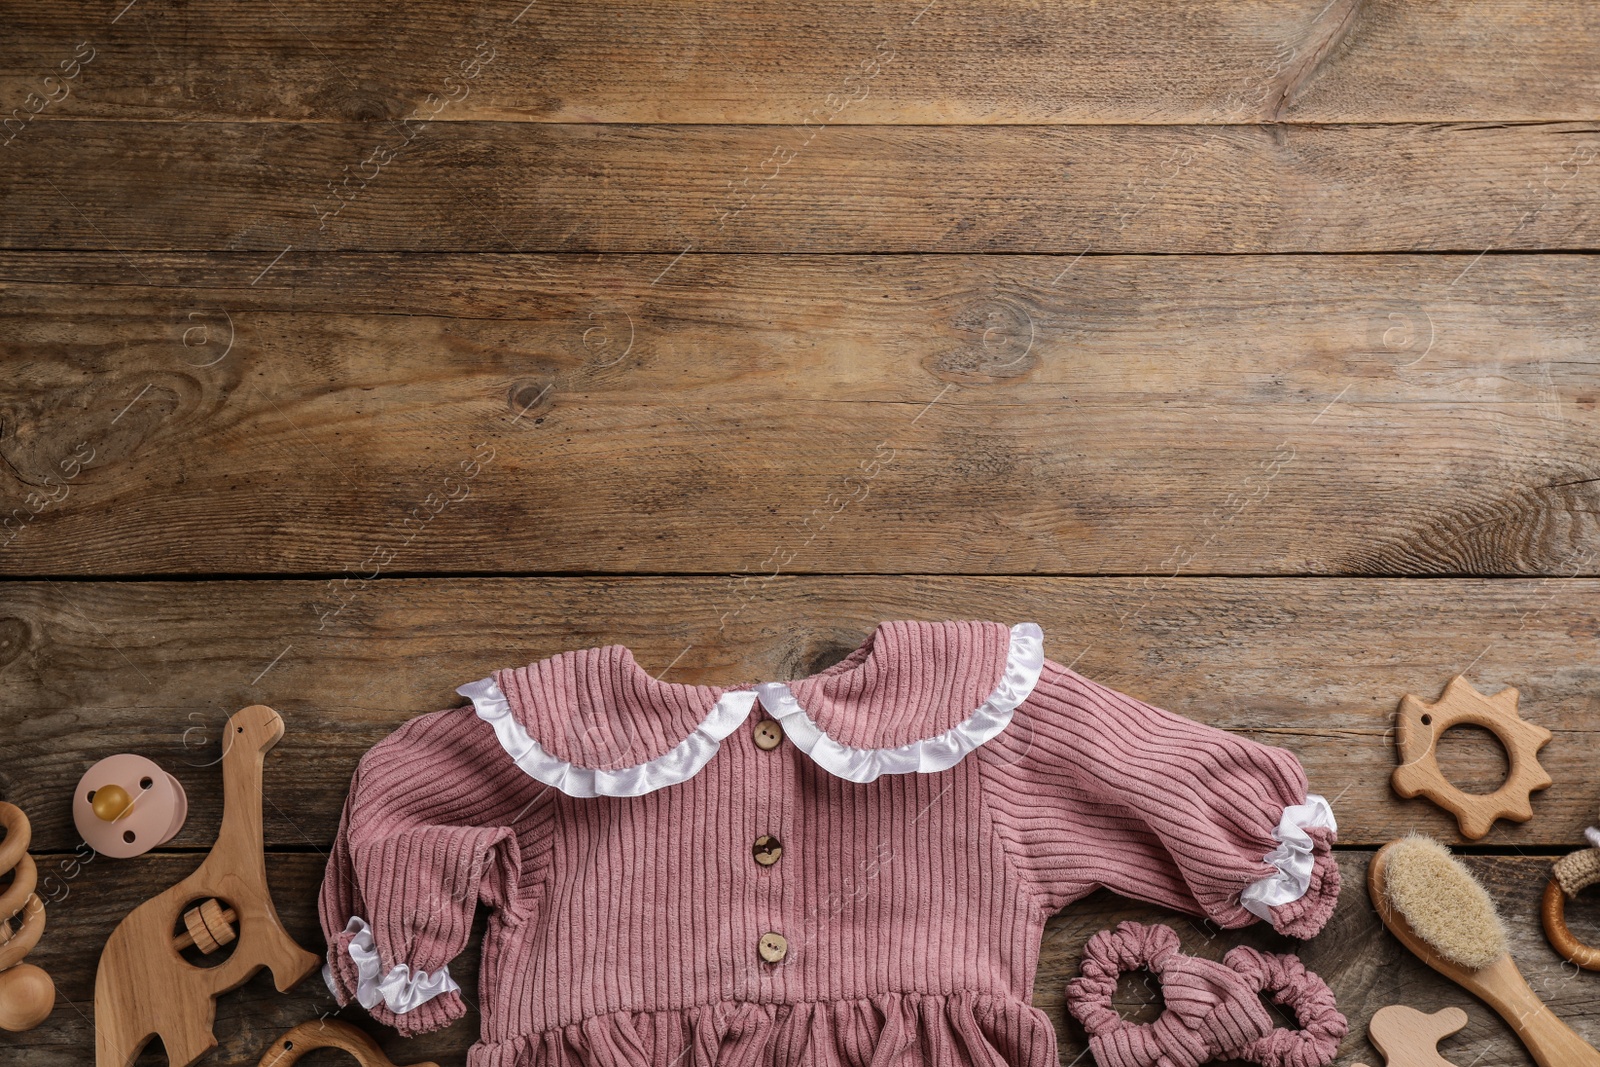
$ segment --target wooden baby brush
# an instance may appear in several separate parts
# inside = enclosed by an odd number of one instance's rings
[[[1441,974],[1483,1000],[1506,1020],[1540,1067],[1600,1067],[1600,1053],[1564,1023],[1532,992],[1509,954],[1506,933],[1490,897],[1465,866],[1440,844],[1420,834],[1386,844],[1372,859],[1368,873],[1369,894],[1382,922],[1408,950]]]

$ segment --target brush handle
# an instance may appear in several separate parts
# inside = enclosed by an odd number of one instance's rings
[[[1490,966],[1471,974],[1471,981],[1459,982],[1479,996],[1499,1013],[1514,1030],[1540,1067],[1600,1067],[1600,1052],[1558,1018],[1528,985],[1510,956],[1506,955]]]

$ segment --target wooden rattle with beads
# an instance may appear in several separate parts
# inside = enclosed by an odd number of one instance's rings
[[[21,962],[36,944],[45,927],[45,908],[35,892],[36,868],[27,851],[31,838],[31,827],[25,814],[13,804],[0,802],[0,826],[5,828],[5,837],[0,843],[0,873],[11,871],[11,883],[0,897],[0,1029],[15,1032],[30,1030],[43,1022],[54,1008],[55,986],[47,973],[37,966]]]
[[[237,921],[237,915],[233,909],[226,907],[214,898],[209,898],[196,907],[185,912],[183,916],[186,931],[173,937],[174,948],[180,951],[192,947],[207,955],[232,942],[237,934],[232,924]]]
[[[1600,829],[1591,828],[1585,833],[1594,847],[1573,852],[1555,862],[1550,880],[1543,895],[1541,915],[1547,938],[1554,949],[1570,962],[1586,970],[1600,971],[1600,948],[1586,944],[1573,935],[1565,922],[1565,903],[1574,898],[1585,888],[1600,883]]]

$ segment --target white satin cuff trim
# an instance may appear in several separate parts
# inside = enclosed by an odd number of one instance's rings
[[[1011,720],[1015,709],[1029,696],[1041,675],[1044,658],[1042,629],[1034,623],[1020,623],[1011,628],[1007,659],[1001,679],[986,701],[965,720],[941,734],[894,748],[868,749],[847,746],[828,736],[798,703],[787,683],[766,682],[755,687],[765,710],[782,724],[785,736],[826,771],[852,782],[869,783],[884,774],[931,773],[951,768],[973,750],[1002,732]]]
[[[581,798],[637,796],[688,780],[701,770],[717,752],[722,741],[745,721],[756,698],[752,691],[724,693],[707,716],[688,737],[663,755],[634,766],[612,770],[586,768],[555,757],[536,741],[513,716],[508,700],[492,676],[457,688],[457,693],[472,700],[478,717],[491,725],[501,746],[524,773],[568,795]]]
[[[403,963],[384,973],[369,925],[361,917],[351,917],[344,932],[353,935],[348,945],[348,952],[358,969],[358,982],[355,997],[362,1006],[369,1010],[381,1002],[394,1014],[405,1014],[444,993],[459,991],[459,987],[450,977],[446,966],[434,972],[413,971]],[[331,965],[325,964],[323,970],[324,981],[337,1000]]]
[[[1315,861],[1313,840],[1305,831],[1311,828],[1321,828],[1336,832],[1337,825],[1329,802],[1319,794],[1307,794],[1305,803],[1286,807],[1272,835],[1280,844],[1263,857],[1263,862],[1277,868],[1274,873],[1247,886],[1241,893],[1241,905],[1259,918],[1271,920],[1270,909],[1300,899],[1309,889]]]

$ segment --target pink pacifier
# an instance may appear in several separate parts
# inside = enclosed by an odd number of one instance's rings
[[[124,753],[107,757],[94,764],[80,779],[73,800],[74,821],[79,834],[96,852],[114,858],[134,858],[172,839],[182,827],[187,815],[187,797],[179,781],[152,761],[136,754]]]

